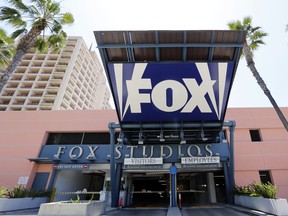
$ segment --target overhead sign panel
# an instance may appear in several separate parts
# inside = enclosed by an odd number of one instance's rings
[[[108,71],[111,82],[117,110],[121,122],[174,121],[223,121],[225,112],[232,83],[234,64],[233,62],[202,62],[194,63],[183,62],[179,63],[108,63]]]

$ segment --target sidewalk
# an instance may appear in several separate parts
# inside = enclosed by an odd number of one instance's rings
[[[247,208],[241,206],[233,205],[226,204],[226,207],[234,209],[241,212],[245,212],[251,214],[256,215],[260,216],[258,215],[265,216],[273,216],[270,214],[259,211]]]
[[[150,213],[154,212],[153,213],[157,215],[161,215],[163,214],[163,210],[157,209],[146,209],[139,209],[135,208],[137,209],[109,209],[112,211],[108,211],[103,215],[118,215],[125,216],[124,214],[130,215],[134,215],[141,212],[145,214],[145,210],[147,211],[146,214],[149,212]],[[223,205],[223,210],[228,209],[232,209],[238,212],[241,212],[248,215],[266,216],[270,216],[272,215],[266,213],[246,208],[239,206],[231,205],[225,204],[227,205]],[[24,216],[22,215],[29,216],[37,216],[38,214],[38,210],[40,209],[36,209],[22,210],[18,211],[4,212],[0,212],[0,216],[2,215],[19,216]],[[178,207],[169,207],[167,211],[167,215],[165,216],[180,216],[184,215],[181,212],[189,211],[189,207],[186,211],[184,207],[181,211]],[[207,211],[213,209],[213,207],[209,208],[210,207],[207,207]],[[202,211],[205,212],[205,208],[202,208]],[[196,208],[191,208],[194,209],[198,209]]]
[[[182,216],[182,215],[179,208],[177,207],[169,207],[167,212],[167,216]]]
[[[38,214],[39,208],[35,208],[37,209],[32,209],[22,210],[16,211],[4,212],[0,212],[0,215],[5,215],[16,216],[20,216],[24,215],[29,216],[37,216]]]

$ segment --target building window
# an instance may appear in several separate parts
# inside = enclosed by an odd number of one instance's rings
[[[262,141],[260,134],[260,131],[258,130],[250,130],[250,132],[249,130],[252,142],[258,142]]]
[[[110,133],[108,132],[99,132],[95,133],[49,133],[48,139],[47,140],[46,145],[71,145],[100,144],[110,144]],[[117,131],[115,134],[115,143],[117,143],[117,139],[119,134]]]
[[[271,182],[269,183],[272,183],[270,172],[269,170],[262,170],[264,171],[259,171],[259,175],[260,177],[261,183],[265,183],[264,184]]]
[[[82,139],[83,135],[83,133],[50,133],[47,140],[46,145],[77,145],[81,144]]]
[[[110,144],[110,134],[107,132],[99,132],[97,133],[85,133],[84,138],[82,144]],[[115,144],[116,142],[116,138],[118,137],[115,133]]]

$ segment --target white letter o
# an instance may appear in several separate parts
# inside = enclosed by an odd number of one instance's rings
[[[166,80],[159,83],[153,88],[151,97],[154,104],[157,108],[163,111],[168,112],[173,112],[178,110],[184,106],[187,101],[188,95],[186,88],[180,82],[173,80]],[[172,89],[172,104],[171,106],[167,106],[167,89]]]

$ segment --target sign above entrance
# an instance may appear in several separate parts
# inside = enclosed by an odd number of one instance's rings
[[[115,97],[116,106],[121,122],[126,122],[169,121],[223,121],[228,100],[229,92],[231,88],[233,75],[234,62],[202,62],[196,63],[182,62],[180,63],[112,63],[108,64],[108,70],[111,81],[113,93]]]
[[[89,169],[89,164],[54,164],[54,169],[63,169],[78,170]]]
[[[163,158],[125,158],[124,161],[124,165],[158,165],[163,164]]]
[[[180,162],[180,158],[189,158],[200,157],[209,158],[220,155],[221,162],[228,159],[229,153],[228,143],[219,143],[215,144],[208,144],[204,145],[202,144],[194,145],[196,144],[176,145],[178,144],[170,145],[140,145],[136,146],[119,144],[115,146],[115,157],[116,163],[121,163],[133,165],[145,164],[150,165],[167,163]],[[89,164],[107,163],[109,158],[108,156],[110,152],[110,146],[106,144],[101,145],[77,145],[79,146],[69,145],[65,146],[59,145],[44,145],[41,150],[39,158],[46,158],[56,162],[54,169],[85,169],[89,168]]]
[[[209,157],[182,157],[181,160],[181,164],[215,164],[220,163],[220,157],[218,156],[213,156]]]

